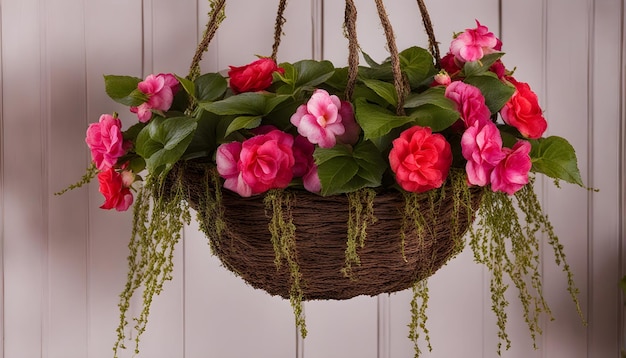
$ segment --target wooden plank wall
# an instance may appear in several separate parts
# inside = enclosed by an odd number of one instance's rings
[[[159,72],[185,73],[209,9],[207,1],[195,0],[0,0],[0,250],[2,294],[0,298],[0,358],[90,358],[111,357],[118,317],[117,298],[126,277],[126,257],[131,215],[99,210],[102,200],[95,184],[59,197],[52,194],[80,178],[90,159],[83,139],[86,127],[103,113],[119,112],[126,128],[135,118],[105,96],[102,74],[126,74],[140,77]],[[473,26],[476,18],[503,38],[506,67],[518,67],[515,77],[531,84],[546,111],[550,134],[567,137],[576,147],[585,183],[601,191],[595,193],[565,184],[559,190],[548,180],[539,181],[539,195],[563,243],[577,283],[587,326],[582,326],[566,291],[566,279],[547,244],[542,257],[545,294],[556,320],[542,322],[544,333],[534,351],[514,293],[510,292],[509,331],[514,344],[502,357],[616,357],[623,344],[622,299],[616,283],[622,275],[625,191],[624,168],[624,0],[441,0],[427,2],[442,50],[446,51],[452,34]],[[140,357],[156,358],[199,357],[400,358],[414,354],[408,335],[410,291],[377,297],[361,297],[343,302],[310,302],[305,305],[309,335],[304,341],[297,336],[289,303],[249,287],[220,266],[195,223],[184,229],[184,240],[177,248],[174,280],[168,283],[165,292],[155,300]],[[488,273],[475,263],[468,249],[430,279],[429,325],[433,347],[424,357],[496,357],[497,329],[490,308]],[[342,33],[343,1],[293,0],[287,6],[287,22],[278,60],[291,61],[307,57],[330,59],[340,66],[347,61],[347,43]],[[251,62],[256,54],[270,55],[276,1],[228,0],[228,16],[201,64],[205,71],[214,71]],[[427,44],[415,0],[393,0],[386,4],[400,48]],[[372,1],[357,0],[359,41],[364,51],[380,61],[387,55],[379,22]]]

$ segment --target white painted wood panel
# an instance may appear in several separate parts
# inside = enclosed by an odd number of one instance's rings
[[[3,236],[4,314],[3,331],[5,356],[32,358],[40,356],[44,346],[44,315],[48,312],[41,297],[48,284],[45,272],[47,236],[45,225],[45,198],[46,186],[43,160],[45,145],[41,119],[46,109],[46,92],[43,88],[42,61],[45,57],[45,49],[40,39],[43,33],[41,22],[44,11],[39,1],[2,2],[2,21],[3,123],[2,153],[3,169],[3,207],[12,209],[3,213]]]
[[[79,178],[90,160],[84,142],[85,127],[104,113],[119,112],[126,128],[136,120],[125,107],[114,104],[104,93],[102,74],[126,74],[141,77],[153,72],[186,73],[198,36],[202,33],[208,4],[200,0],[0,0],[0,149],[0,236],[2,252],[1,343],[0,357],[111,357],[118,317],[118,296],[126,277],[126,257],[131,215],[101,210],[97,184],[56,198],[51,194]],[[503,37],[506,65],[519,67],[516,77],[532,85],[545,109],[551,133],[568,138],[576,146],[585,182],[601,191],[595,194],[566,184],[559,190],[548,180],[542,180],[537,189],[561,239],[581,293],[580,298],[589,326],[583,328],[566,291],[566,276],[556,267],[548,244],[543,257],[544,292],[557,320],[545,323],[538,351],[533,350],[512,288],[509,327],[514,346],[503,357],[616,357],[620,343],[622,304],[617,285],[623,236],[625,199],[615,195],[624,186],[623,169],[623,112],[623,79],[618,75],[623,69],[623,0],[439,1],[427,1],[442,52],[446,52],[452,33],[474,25],[475,18]],[[407,337],[410,291],[377,298],[361,297],[343,302],[313,302],[304,304],[310,336],[303,342],[297,339],[289,302],[253,289],[221,267],[195,223],[184,230],[184,241],[177,247],[175,278],[154,302],[150,323],[141,345],[143,357],[231,357],[254,356],[291,357],[405,357],[414,354]],[[471,252],[467,249],[430,279],[429,327],[434,350],[425,357],[495,357],[497,338],[489,297],[487,272],[473,262]],[[276,2],[228,0],[227,17],[201,65],[206,72],[251,62],[255,55],[270,55]],[[344,7],[341,1],[289,1],[284,36],[278,58],[282,62],[313,56],[313,24],[323,24],[322,55],[340,65],[346,64],[347,44],[341,29]],[[427,44],[414,0],[386,1],[400,48]],[[363,49],[379,61],[388,56],[373,1],[357,0],[359,41]],[[323,2],[323,21],[314,17]]]

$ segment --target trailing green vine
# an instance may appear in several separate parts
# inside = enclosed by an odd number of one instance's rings
[[[540,271],[539,232],[547,235],[549,244],[554,248],[557,266],[562,264],[568,278],[568,289],[582,319],[582,315],[577,297],[578,291],[573,280],[573,275],[563,253],[563,248],[553,230],[548,218],[543,212],[534,190],[534,177],[530,182],[512,197],[502,193],[496,193],[486,190],[479,211],[479,219],[471,231],[470,246],[473,250],[475,261],[485,265],[491,273],[490,286],[492,302],[492,309],[496,316],[498,328],[498,354],[504,343],[507,350],[511,343],[506,332],[507,315],[505,310],[509,303],[505,296],[508,287],[504,274],[517,289],[525,320],[535,347],[537,338],[542,332],[539,322],[540,315],[544,314],[552,320],[550,308],[544,299]],[[524,213],[524,227],[520,222],[518,211]]]
[[[136,334],[134,338],[135,345],[134,349],[135,353],[139,353],[139,341],[146,328],[151,305],[154,297],[162,292],[164,283],[172,279],[174,251],[175,245],[180,241],[183,225],[190,223],[190,212],[184,197],[183,187],[177,179],[174,183],[166,183],[165,178],[147,177],[144,186],[139,189],[134,207],[133,228],[129,244],[129,248],[127,281],[123,291],[120,295],[120,319],[117,331],[117,339],[113,347],[114,357],[118,357],[118,350],[126,348],[124,342],[127,336],[126,330],[129,324],[128,312],[130,308],[132,298],[139,288],[143,288],[142,297],[142,309],[138,316],[132,318]]]
[[[284,259],[289,266],[291,280],[290,301],[294,313],[296,325],[300,330],[300,333],[303,338],[307,336],[307,331],[302,303],[304,296],[302,285],[302,277],[297,259],[296,242],[295,237],[296,227],[293,222],[293,217],[291,208],[294,198],[293,194],[284,190],[277,189],[268,191],[264,198],[265,206],[271,217],[268,228],[272,236],[271,238],[275,254],[275,263],[278,269],[281,265]]]
[[[356,249],[364,247],[367,235],[367,227],[377,221],[374,215],[374,200],[376,196],[376,192],[370,188],[366,188],[353,192],[347,193],[349,214],[347,223],[348,227],[345,257],[345,267],[341,270],[345,277],[351,277],[352,268],[352,264],[360,265],[360,259]]]
[[[409,324],[409,334],[408,338],[414,343],[415,358],[419,357],[421,353],[421,350],[419,345],[420,331],[424,334],[424,340],[425,340],[429,351],[433,351],[431,345],[429,331],[426,325],[428,318],[426,312],[428,305],[429,297],[428,280],[424,279],[413,284],[412,289],[412,299],[410,304],[411,306],[411,321]]]

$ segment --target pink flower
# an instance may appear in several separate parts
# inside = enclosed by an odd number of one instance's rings
[[[498,129],[494,123],[488,120],[481,120],[473,123],[462,135],[461,142],[462,155],[467,160],[466,167],[466,171],[468,178],[468,182],[473,185],[486,186],[489,182],[492,169],[507,155],[502,150],[502,140]]]
[[[293,168],[295,161],[292,148],[294,140],[292,136],[279,130],[273,130],[268,133],[255,136],[241,143],[235,142],[221,145],[218,149],[216,155],[216,162],[218,171],[225,180],[225,187],[238,193],[242,196],[249,196],[262,193],[270,189],[287,187],[293,178]]]
[[[458,110],[460,112],[461,118],[464,122],[466,127],[470,127],[477,121],[489,120],[491,114],[489,109],[485,103],[485,99],[480,90],[476,87],[465,83],[461,81],[455,81],[446,87],[445,96],[455,102]]]
[[[316,165],[313,157],[313,153],[315,149],[313,144],[308,141],[304,136],[297,136],[294,141],[293,150],[295,162],[293,169],[293,176],[297,178],[302,176],[304,188],[311,192],[318,193],[321,189],[321,183],[318,174]]]
[[[149,121],[152,116],[152,110],[156,110],[165,111],[169,110],[173,102],[174,94],[178,91],[179,83],[175,76],[171,74],[162,74],[154,75],[152,74],[147,76],[144,80],[138,84],[138,89],[148,97],[148,100],[139,106],[130,108],[131,112],[136,113],[140,122],[144,123]]]
[[[506,157],[498,163],[491,173],[491,189],[495,192],[500,191],[512,195],[529,182],[528,173],[532,166],[530,155],[531,146],[528,141],[520,140],[512,148],[503,148]]]
[[[121,121],[116,117],[104,113],[100,118],[98,123],[94,123],[90,124],[86,132],[86,142],[91,151],[92,159],[98,169],[103,170],[114,167],[118,158],[125,154],[126,150],[123,140],[123,136],[121,130]]]
[[[303,184],[305,189],[310,192],[315,193],[319,193],[321,190],[321,182],[319,178],[317,165],[314,165],[309,168],[309,170],[303,177]]]
[[[446,180],[452,161],[452,155],[450,146],[443,136],[437,133],[433,134],[430,128],[426,127],[414,126],[402,132],[399,137],[394,140],[392,148],[389,154],[389,161],[392,170],[395,174],[397,183],[406,191],[419,193],[440,187]]]
[[[482,25],[476,20],[477,27],[474,29],[466,29],[466,31],[458,35],[451,43],[450,48],[450,52],[454,55],[456,59],[462,63],[476,61],[481,59],[485,55],[496,51],[496,48],[501,46],[501,42],[497,39],[493,33],[489,31],[487,27]]]
[[[99,190],[105,198],[105,203],[99,208],[106,209],[111,209],[115,208],[118,211],[125,211],[133,204],[133,196],[129,188],[134,178],[134,174],[128,171],[125,171],[121,174],[112,168],[109,168],[99,173],[98,172]]]
[[[299,134],[307,138],[311,143],[316,144],[323,148],[331,148],[336,144],[337,136],[342,136],[346,131],[343,121],[341,106],[342,108],[342,103],[336,95],[331,95],[326,91],[321,89],[317,89],[306,104],[299,106],[296,112],[292,115],[290,120],[292,124],[296,126]]]
[[[530,88],[530,86],[526,83],[516,81],[513,77],[507,77],[506,79],[515,86],[516,90],[510,99],[501,110],[501,114],[504,122],[518,129],[522,135],[528,138],[536,139],[541,137],[547,128],[547,122],[544,117],[536,95]]]
[[[240,142],[233,142],[220,145],[216,152],[216,164],[218,172],[225,180],[224,187],[239,194],[241,197],[248,197],[252,195],[252,190],[248,184],[243,179],[243,175],[239,167],[240,155],[242,146]]]
[[[230,66],[230,69],[228,73],[230,86],[234,94],[245,92],[254,92],[264,90],[268,88],[272,84],[274,72],[284,73],[284,69],[278,67],[276,63],[271,58],[262,58],[247,65],[239,67]]]

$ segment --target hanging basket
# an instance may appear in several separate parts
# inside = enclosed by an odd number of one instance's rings
[[[469,188],[466,205],[450,179],[435,197],[427,194],[416,195],[413,204],[420,208],[423,220],[421,231],[406,215],[406,194],[393,190],[376,192],[373,202],[373,222],[366,226],[363,245],[356,250],[360,263],[354,264],[347,263],[348,224],[352,215],[348,195],[321,196],[301,190],[285,190],[282,194],[290,198],[287,204],[280,204],[284,219],[291,218],[295,229],[294,257],[301,276],[303,300],[333,299],[342,300],[361,295],[371,296],[399,291],[409,288],[415,283],[433,274],[463,248],[462,237],[473,220],[481,198],[482,188]],[[197,211],[214,250],[224,266],[254,287],[288,299],[292,288],[292,273],[287,263],[277,265],[275,249],[271,232],[272,208],[266,204],[267,195],[244,198],[227,190],[220,190],[221,197],[216,211],[209,206],[216,192],[206,185],[212,169],[211,165],[190,162],[177,171],[188,202]],[[208,228],[215,228],[215,220],[223,220],[223,230],[219,233]]]

